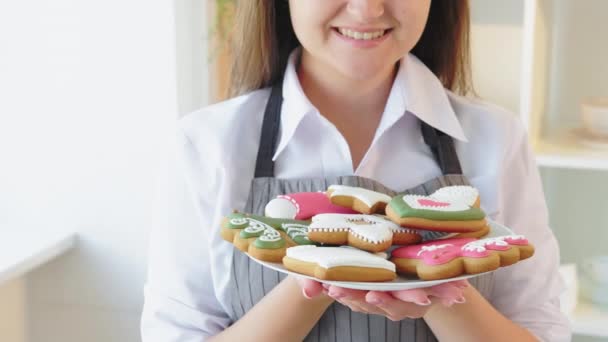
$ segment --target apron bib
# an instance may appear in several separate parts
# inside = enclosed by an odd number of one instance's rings
[[[323,178],[291,179],[274,179],[274,164],[272,157],[275,150],[279,131],[282,100],[282,82],[278,82],[273,88],[265,110],[262,132],[255,172],[255,177],[252,181],[250,193],[243,212],[263,215],[266,204],[278,195],[300,192],[309,192],[324,191],[333,184],[361,187],[394,196],[400,193],[429,195],[441,187],[455,185],[470,185],[462,174],[460,164],[451,137],[421,122],[421,129],[425,141],[430,147],[444,175],[411,189],[397,191],[388,188],[374,180],[356,176],[347,176]],[[423,319],[405,319],[399,322],[394,322],[382,316],[353,312],[347,307],[335,302],[330,306],[307,336],[305,341],[330,341],[334,342],[369,341],[437,341],[433,333]],[[285,278],[285,274],[264,267],[233,247],[230,275],[231,292],[229,309],[232,321],[237,321],[280,282]],[[494,275],[490,274],[470,279],[470,283],[485,297],[490,294]],[[429,233],[423,236],[426,240],[438,237],[443,233]],[[273,318],[261,318],[261,322],[272,324]]]

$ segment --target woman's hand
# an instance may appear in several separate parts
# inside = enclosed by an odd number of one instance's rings
[[[323,294],[327,295],[328,293],[327,289],[322,286],[323,284],[317,281],[302,277],[295,277],[296,280],[300,287],[301,287],[303,296],[309,299],[311,299],[320,295]]]
[[[305,297],[311,298],[324,293],[354,311],[364,313],[382,315],[394,321],[398,321],[407,318],[418,318],[423,317],[433,303],[438,303],[448,307],[456,303],[464,303],[463,290],[470,285],[465,281],[450,282],[426,288],[397,291],[369,291],[355,290],[332,286],[303,278],[297,278]]]

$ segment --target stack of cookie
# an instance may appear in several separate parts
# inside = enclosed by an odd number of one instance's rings
[[[479,196],[476,189],[466,186],[453,186],[442,188],[430,196],[400,195],[393,197],[366,189],[332,184],[325,192],[308,192],[278,196],[266,205],[264,217],[236,212],[223,219],[221,233],[223,238],[232,243],[240,250],[259,260],[282,263],[289,270],[321,279],[347,281],[389,281],[396,278],[396,272],[418,276],[424,280],[449,278],[460,274],[485,272],[531,256],[533,249],[523,237],[508,240],[498,239],[475,240],[489,231],[484,213],[479,207]],[[420,244],[424,230],[451,233],[453,238],[428,242]],[[392,247],[410,245],[394,249],[390,261],[386,252]],[[522,248],[511,246],[525,246],[525,253],[519,253]],[[480,260],[469,263],[471,258]],[[459,254],[454,249],[465,251]]]

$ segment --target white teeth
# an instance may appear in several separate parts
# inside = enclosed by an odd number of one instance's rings
[[[378,38],[384,35],[385,31],[386,30],[382,30],[371,32],[361,32],[349,30],[350,29],[339,28],[338,31],[343,35],[350,38],[358,40],[369,40]]]

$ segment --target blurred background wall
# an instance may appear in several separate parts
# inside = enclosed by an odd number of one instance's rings
[[[25,318],[22,322],[13,322],[12,327],[25,326],[25,333],[14,332],[0,340],[10,342],[24,340],[36,342],[139,341],[138,325],[142,304],[142,285],[145,279],[147,246],[154,191],[154,179],[161,157],[162,137],[177,115],[175,19],[171,1],[131,1],[33,0],[0,2],[0,236],[26,230],[35,234],[53,231],[77,231],[80,240],[74,250],[0,289],[0,317]],[[192,75],[194,80],[180,79],[180,86],[192,89],[203,87],[201,75]],[[181,40],[182,68],[192,63],[192,48],[184,46]],[[185,107],[200,106],[205,98],[188,99],[180,98]],[[180,19],[180,30],[189,32],[193,23]],[[182,0],[175,4],[188,5]],[[193,13],[180,7],[181,12]]]

